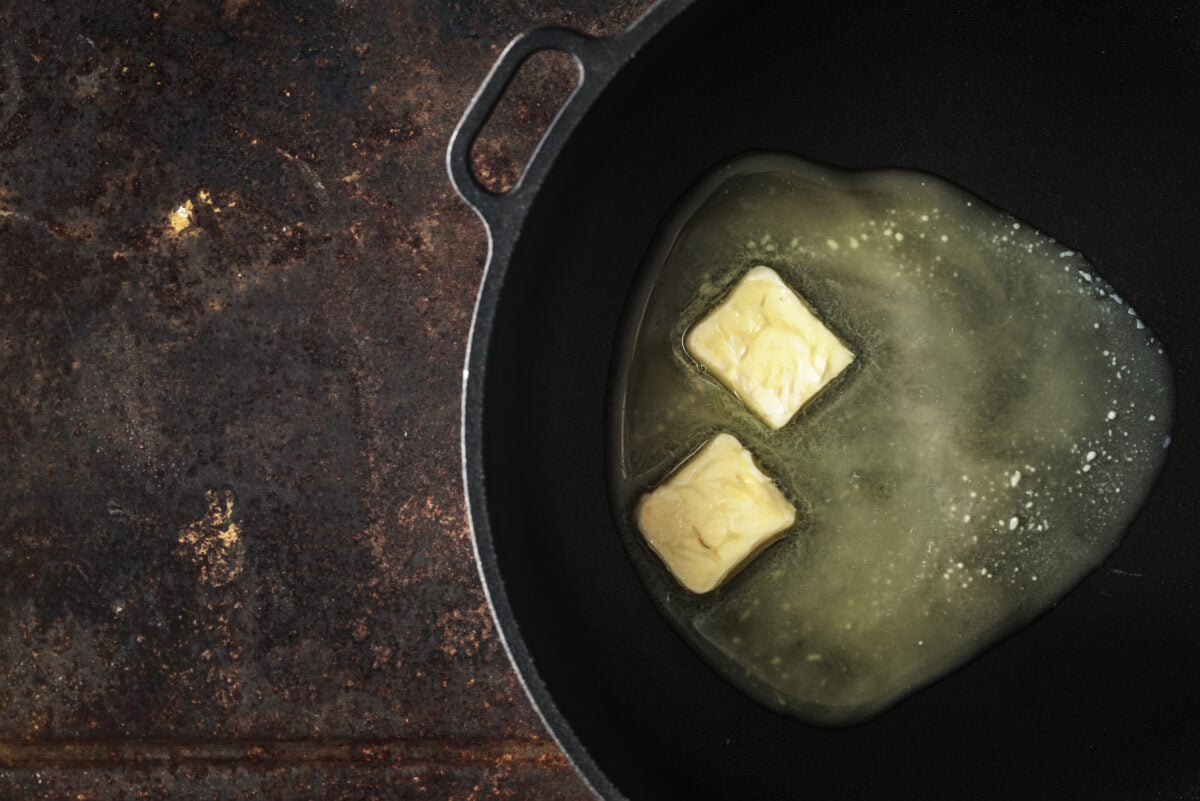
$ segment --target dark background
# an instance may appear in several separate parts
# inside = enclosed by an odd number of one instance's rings
[[[451,129],[504,43],[524,28],[553,22],[600,35],[621,30],[650,4],[644,0],[540,2],[297,2],[241,0],[108,4],[20,1],[0,4],[0,404],[0,798],[584,799],[586,791],[539,723],[505,659],[476,573],[461,489],[458,440],[461,372],[473,301],[488,247],[483,227],[451,189],[442,166]],[[540,70],[515,90],[476,153],[479,173],[495,187],[512,183],[537,130],[553,114],[570,70],[563,59],[541,58]]]

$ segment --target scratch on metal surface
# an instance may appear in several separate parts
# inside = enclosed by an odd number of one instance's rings
[[[306,179],[315,190],[317,190],[323,200],[327,199],[327,190],[316,171],[306,162],[297,156],[280,148],[276,148],[277,153],[298,167]]]

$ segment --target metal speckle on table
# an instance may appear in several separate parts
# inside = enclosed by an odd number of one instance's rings
[[[594,34],[618,32],[648,7],[644,0],[608,4],[279,2],[43,3],[20,0],[0,13],[0,392],[6,411],[0,423],[0,798],[583,798],[587,795],[524,698],[496,636],[473,563],[460,482],[458,436],[461,367],[474,295],[487,251],[484,230],[448,184],[442,158],[451,128],[505,42],[535,24],[566,24]],[[520,154],[560,102],[555,83],[536,81],[513,94],[510,111],[494,120],[476,166],[512,180]]]

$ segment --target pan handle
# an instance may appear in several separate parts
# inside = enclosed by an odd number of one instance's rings
[[[546,26],[532,29],[514,38],[505,49],[483,82],[455,129],[447,151],[447,168],[456,190],[475,210],[494,237],[524,216],[527,200],[541,183],[550,162],[578,118],[607,82],[620,60],[616,52],[619,48],[615,41],[593,38],[565,28]],[[543,50],[563,51],[574,59],[579,71],[576,86],[548,127],[529,160],[515,186],[503,194],[492,193],[478,182],[471,167],[470,151],[491,112],[527,57]]]

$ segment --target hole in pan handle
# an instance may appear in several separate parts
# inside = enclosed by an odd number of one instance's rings
[[[562,27],[538,27],[520,34],[509,43],[483,82],[455,129],[447,151],[447,168],[456,190],[475,209],[494,237],[522,218],[528,201],[541,183],[554,157],[574,125],[623,60],[617,52],[623,49],[616,39],[596,39]],[[571,56],[579,70],[575,87],[547,128],[516,183],[509,191],[498,194],[487,190],[476,178],[471,165],[471,149],[493,110],[524,62],[533,54],[545,50],[559,51]]]

